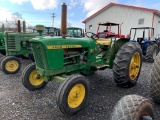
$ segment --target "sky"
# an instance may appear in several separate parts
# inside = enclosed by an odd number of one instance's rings
[[[137,6],[159,10],[160,10],[160,1],[158,0],[0,0],[0,24],[9,22],[14,21],[16,17],[22,21],[26,21],[27,26],[34,26],[38,24],[41,24],[48,27],[52,26],[60,28],[61,24],[61,5],[66,2],[67,8],[67,24],[68,26],[85,28],[84,27],[86,26],[81,22],[111,2],[122,4]],[[54,21],[52,17],[54,13]]]

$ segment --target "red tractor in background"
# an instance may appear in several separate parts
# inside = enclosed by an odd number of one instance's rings
[[[102,44],[100,45],[104,44],[102,45],[108,45],[108,46],[113,42],[111,41],[115,41],[122,38],[125,38],[125,35],[122,35],[121,32],[121,24],[111,22],[105,21],[107,22],[102,22],[98,23],[98,27],[97,32],[96,34],[91,32],[86,32],[86,36],[88,37],[92,36],[96,41],[97,44]],[[117,33],[111,32],[114,31],[117,30]],[[126,38],[127,41],[130,41],[128,40],[130,39]]]
[[[99,23],[98,26],[97,33],[97,37],[102,38],[114,37],[119,38],[125,38],[125,35],[121,35],[121,28],[120,27],[121,25],[117,23],[107,22],[101,22],[103,23]],[[112,31],[112,27],[113,27],[116,26],[117,28],[117,33],[113,33]],[[102,26],[104,27],[102,28],[106,27],[105,28],[103,32],[99,32],[99,31]]]

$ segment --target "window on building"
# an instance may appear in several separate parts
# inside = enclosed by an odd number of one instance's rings
[[[144,23],[144,18],[140,19],[139,19],[138,23],[139,25],[143,25]]]
[[[89,25],[89,29],[92,29],[92,25]]]

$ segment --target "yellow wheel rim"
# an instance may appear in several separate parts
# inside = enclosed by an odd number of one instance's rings
[[[36,69],[34,70],[30,73],[29,78],[30,83],[34,86],[38,86],[42,84],[44,81],[43,77],[37,74],[37,70]]]
[[[130,79],[133,80],[136,78],[140,70],[140,68],[141,60],[140,55],[137,51],[132,57],[130,64],[129,71]]]
[[[11,60],[7,61],[5,65],[5,69],[8,71],[13,72],[17,70],[19,66],[19,63],[15,60]]]
[[[73,87],[70,91],[68,97],[68,103],[69,107],[74,108],[78,107],[80,105],[84,99],[85,95],[85,88],[83,84],[77,84],[74,86]]]

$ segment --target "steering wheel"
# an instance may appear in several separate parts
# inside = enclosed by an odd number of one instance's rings
[[[92,32],[86,32],[85,34],[88,38],[92,38],[96,40],[100,38],[94,33]],[[88,36],[88,34],[89,34],[89,35]],[[90,34],[91,34],[91,35],[90,36]]]

